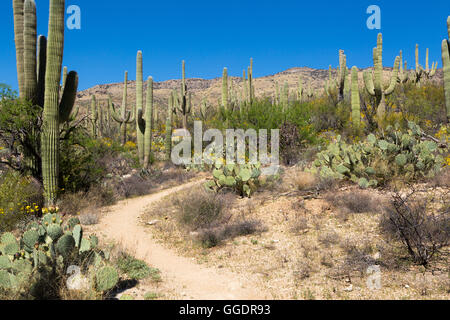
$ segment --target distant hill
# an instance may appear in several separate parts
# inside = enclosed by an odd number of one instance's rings
[[[301,68],[292,68],[276,74],[254,79],[255,93],[257,97],[269,96],[270,97],[274,95],[276,91],[276,82],[282,88],[286,80],[293,95],[297,90],[299,75],[303,83],[303,88],[306,90],[310,84],[313,91],[322,94],[324,89],[325,82],[328,78],[328,70],[314,69],[306,67]],[[210,104],[217,105],[221,98],[221,90],[222,78],[209,79],[189,78],[187,81],[188,90],[192,92],[193,102],[194,109],[197,109],[200,104],[204,96]],[[83,112],[90,102],[91,96],[94,94],[102,107],[106,107],[107,103],[108,95],[111,95],[113,102],[117,105],[121,105],[123,92],[123,83],[113,83],[109,84],[103,84],[81,91],[77,95],[77,103],[80,105]],[[167,106],[169,94],[174,89],[180,90],[181,80],[169,80],[167,81],[154,83],[154,100],[159,110],[165,109]],[[136,85],[135,81],[128,81],[128,107],[134,106]],[[242,86],[242,78],[234,77],[229,77],[229,81],[232,79],[235,91],[240,94]],[[440,68],[432,80],[441,83],[443,82],[443,73]],[[393,68],[385,68],[385,81],[388,82],[388,77]],[[363,85],[362,74],[364,70],[360,70],[359,77],[360,85]],[[336,76],[336,70],[332,73]],[[145,90],[144,92],[144,102],[145,100]],[[145,84],[143,89],[146,90]]]

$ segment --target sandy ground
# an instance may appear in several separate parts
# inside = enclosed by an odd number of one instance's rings
[[[195,181],[151,195],[122,201],[115,205],[105,209],[106,214],[102,216],[100,222],[92,231],[103,237],[108,241],[119,243],[123,248],[132,252],[136,258],[144,260],[151,266],[160,270],[163,282],[165,298],[176,299],[209,300],[256,300],[269,298],[249,279],[244,279],[228,270],[202,266],[189,258],[180,256],[173,251],[164,247],[158,243],[140,222],[139,218],[148,206],[171,194],[186,188],[190,188],[199,183],[199,181]]]

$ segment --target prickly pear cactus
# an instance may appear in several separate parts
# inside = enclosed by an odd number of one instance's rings
[[[385,134],[379,137],[372,134],[367,137],[365,141],[351,145],[344,142],[340,136],[323,151],[318,154],[309,172],[325,177],[348,180],[358,183],[362,188],[375,187],[385,183],[396,177],[400,177],[407,181],[413,181],[425,177],[433,176],[443,167],[444,161],[442,154],[446,152],[446,149],[439,148],[435,142],[423,140],[423,131],[414,122],[409,122],[409,130],[402,132],[398,128],[388,127]]]
[[[29,223],[19,240],[11,233],[0,234],[0,288],[8,290],[18,290],[22,283],[33,283],[32,275],[55,273],[61,274],[70,263],[79,263],[95,269],[106,265],[106,270],[100,271],[102,287],[99,288],[114,287],[118,280],[117,271],[116,278],[112,267],[107,267],[107,254],[98,249],[98,238],[93,234],[88,239],[83,237],[83,231],[78,218],[71,218],[65,223],[57,212],[57,208],[44,209],[49,212],[40,220]],[[106,280],[102,276],[106,276]]]
[[[110,266],[107,266],[102,268],[97,271],[95,276],[96,284],[96,289],[99,291],[107,291],[112,289],[117,283],[119,279],[119,277],[118,273],[116,269]]]
[[[213,171],[213,179],[205,183],[205,187],[210,190],[216,191],[216,192],[224,188],[230,188],[236,191],[241,197],[249,197],[258,189],[259,183],[259,178],[261,175],[261,166],[259,163],[255,164],[224,164],[223,161],[216,161],[215,168]]]

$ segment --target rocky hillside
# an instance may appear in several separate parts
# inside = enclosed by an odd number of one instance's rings
[[[322,94],[325,82],[328,78],[328,70],[313,69],[305,67],[300,68],[292,68],[276,74],[254,79],[255,93],[257,97],[272,96],[276,93],[276,83],[282,88],[286,80],[293,95],[297,90],[299,75],[303,83],[303,88],[306,90],[310,84],[313,91],[317,94]],[[221,78],[211,79],[210,80],[195,78],[187,79],[188,90],[192,91],[194,108],[198,108],[201,100],[205,97],[210,104],[217,105],[221,95],[221,86],[222,82]],[[112,96],[113,102],[119,106],[122,102],[123,83],[106,84],[98,85],[78,93],[77,100],[83,111],[84,107],[89,105],[91,95],[95,95],[97,99],[104,108],[107,104],[108,95]],[[181,80],[169,80],[167,81],[154,83],[154,98],[159,109],[165,108],[171,90],[180,88]],[[135,81],[128,81],[128,106],[134,106],[136,85]],[[242,89],[242,79],[235,77],[229,77],[233,82],[234,89],[239,96]],[[433,80],[441,83],[443,79],[442,69],[439,69]],[[392,68],[385,68],[385,80],[387,84]],[[363,70],[361,70],[359,75],[360,85],[363,85]],[[146,90],[145,84],[143,89]],[[336,71],[332,72],[336,75]]]

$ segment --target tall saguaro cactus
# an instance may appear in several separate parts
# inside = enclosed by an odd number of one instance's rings
[[[147,83],[146,106],[144,115],[141,108],[137,116],[138,118],[139,126],[138,130],[141,130],[141,132],[144,136],[144,155],[143,168],[148,169],[150,162],[151,151],[152,139],[152,132],[153,124],[152,126],[153,114],[153,78],[149,77]]]
[[[140,163],[142,164],[144,160],[144,130],[139,126],[143,125],[138,116],[141,111],[142,114],[143,104],[143,64],[142,51],[138,51],[136,63],[137,67],[136,72],[136,107],[135,111],[136,117],[137,141],[138,151]]]
[[[329,79],[325,86],[326,95],[330,95],[331,91],[336,88],[338,92],[337,102],[343,101],[349,93],[350,89],[348,78],[349,73],[346,62],[346,56],[343,50],[339,50],[339,64],[337,80],[332,81],[332,74],[331,65],[329,68]]]
[[[174,95],[172,92],[169,97],[167,115],[166,125],[165,136],[165,160],[168,161],[171,159],[172,137],[172,118],[174,110]]]
[[[304,90],[303,87],[302,78],[300,75],[298,78],[297,96],[297,100],[300,102],[302,102],[303,94]]]
[[[355,65],[353,68],[352,66],[351,80],[352,78],[351,87],[351,98],[352,116],[352,120],[354,128],[357,130],[360,128],[361,115],[360,108],[360,95],[359,91],[358,74],[358,69]]]
[[[426,52],[426,66],[425,70],[419,63],[419,46],[420,45],[416,44],[415,57],[415,70],[414,74],[413,81],[416,85],[416,86],[421,87],[422,81],[422,80],[425,76],[428,79],[432,78],[435,74],[437,70],[437,62],[433,62],[431,71],[429,65],[429,50],[427,47]]]
[[[91,109],[90,113],[91,129],[91,134],[94,139],[96,139],[98,135],[97,126],[98,116],[98,112],[97,103],[95,95],[92,95],[91,100]]]
[[[222,83],[222,106],[226,112],[227,111],[228,111],[228,88],[228,75],[227,68],[224,68],[223,70]]]
[[[372,75],[368,70],[364,74],[364,81],[367,92],[372,96],[376,97],[376,103],[375,107],[377,108],[377,116],[379,125],[383,122],[385,115],[386,110],[385,97],[393,93],[397,83],[399,69],[400,59],[399,55],[396,58],[394,64],[393,71],[391,75],[389,86],[387,87],[384,86],[382,57],[383,50],[383,46],[382,35],[380,32],[377,39],[377,47],[373,49],[374,71]]]
[[[59,129],[60,121],[67,121],[70,116],[75,100],[78,83],[78,75],[74,72],[69,73],[66,80],[65,89],[60,102],[59,99],[59,93],[63,55],[64,35],[64,26],[65,0],[50,0],[49,27],[45,79],[44,109],[43,116],[43,127],[41,141],[43,181],[46,199],[47,204],[51,205],[55,204],[58,192],[59,156]],[[33,0],[25,0],[30,3]]]
[[[188,125],[188,117],[192,110],[191,109],[191,102],[189,101],[188,100],[190,96],[187,89],[186,78],[185,62],[183,59],[182,64],[182,73],[181,94],[181,99],[180,103],[177,104],[176,107],[182,116],[182,121],[184,130],[185,129],[187,129]]]
[[[403,61],[402,50],[400,50],[400,56],[399,54],[400,60],[400,67],[398,77],[398,83],[403,84],[409,81],[409,75],[407,69],[407,61],[404,62],[404,67],[403,65]]]
[[[119,123],[120,128],[121,142],[123,146],[127,141],[127,124],[132,124],[135,120],[134,112],[127,111],[127,94],[128,76],[128,72],[125,70],[125,74],[122,104],[120,110],[120,114],[116,113],[115,107],[113,103],[109,103],[109,107],[110,113],[112,117],[115,121]]]
[[[36,5],[34,0],[13,0],[13,9],[18,81],[19,83],[20,98],[27,100],[43,108],[43,120],[41,136],[36,138],[40,143],[36,142],[34,146],[36,153],[31,158],[25,153],[26,161],[32,163],[34,175],[40,177],[42,176],[47,205],[55,204],[58,190],[58,170],[60,123],[68,122],[75,102],[78,83],[78,74],[72,70],[67,75],[62,96],[60,96],[60,87],[64,38],[64,22],[65,0],[50,0],[48,44],[46,36],[40,36],[36,42],[37,34]]]
[[[448,34],[449,39],[444,39],[442,42],[442,57],[443,65],[444,81],[445,101],[447,113],[447,123],[450,123],[450,15],[447,20],[447,24]]]

